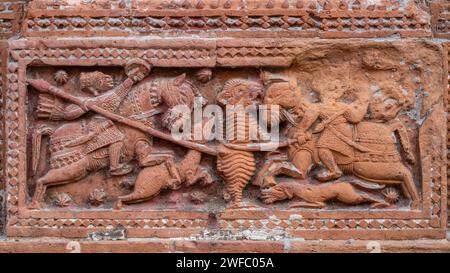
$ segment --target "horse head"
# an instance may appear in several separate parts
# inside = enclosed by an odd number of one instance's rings
[[[197,97],[203,97],[199,91],[191,82],[186,79],[186,74],[184,73],[174,78],[166,79],[163,82],[161,95],[164,101],[169,108],[174,107],[178,105],[185,105],[191,108],[194,104],[194,99]]]
[[[189,115],[194,107],[199,102],[202,108],[207,103],[206,99],[192,83],[186,79],[186,74],[184,73],[174,78],[164,79],[161,83],[161,95],[162,99],[168,108],[162,119],[163,124],[166,128],[171,129],[174,127],[180,128],[180,123],[184,123],[184,119]]]
[[[264,96],[264,104],[269,105],[277,105],[284,109],[291,109],[298,106],[302,99],[299,87],[298,87],[296,79],[292,78],[288,78],[266,72],[261,73],[261,78],[266,88]]]

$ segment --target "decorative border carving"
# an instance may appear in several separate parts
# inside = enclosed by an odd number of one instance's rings
[[[3,176],[3,168],[4,156],[3,141],[4,137],[3,123],[2,121],[0,124],[0,232],[4,231],[3,230],[4,222],[6,214],[4,208],[5,208],[4,204],[5,197],[4,190],[5,188]],[[7,45],[4,41],[0,41],[0,118],[3,122],[4,113],[4,96],[3,91],[6,84],[5,81],[5,77],[7,58],[8,53],[7,50]]]
[[[447,113],[450,113],[450,59],[450,43],[448,42],[443,44],[444,46],[444,71],[447,71],[446,77],[443,82],[447,82],[447,90],[445,102],[446,104]],[[447,132],[447,148],[449,152],[450,150],[450,119],[448,119]],[[447,172],[448,184],[447,189],[449,188],[450,184],[450,169],[449,167],[450,153],[448,153],[447,158]],[[450,191],[448,191],[448,196],[447,201],[449,209],[450,207]],[[448,216],[449,220],[450,220],[450,214]],[[450,221],[449,221],[448,221],[449,227],[450,225]],[[448,209],[447,212],[449,211]]]
[[[18,33],[20,29],[21,18],[22,18],[25,1],[18,1],[0,0],[0,39],[6,39]]]
[[[256,1],[220,0],[152,1],[111,2],[107,1],[101,4],[77,2],[71,5],[55,1],[32,1],[23,25],[23,32],[25,36],[41,37],[50,35],[65,36],[112,36],[143,35],[174,32],[200,33],[206,36],[205,31],[225,36],[256,35],[272,36],[276,33],[289,36],[336,38],[355,37],[385,37],[398,34],[404,37],[431,37],[431,30],[428,15],[412,3],[404,4],[393,1],[389,4],[372,5],[362,1],[300,1],[278,0]]]
[[[100,230],[110,229],[118,225],[126,226],[130,237],[185,237],[194,236],[208,228],[213,229],[220,226],[221,231],[237,232],[251,228],[261,230],[280,231],[284,236],[310,238],[327,238],[340,239],[351,238],[370,239],[381,238],[385,239],[406,238],[444,238],[447,218],[447,185],[445,159],[439,156],[422,159],[423,181],[423,209],[414,211],[321,211],[320,215],[313,211],[281,211],[271,212],[262,209],[250,210],[228,210],[218,215],[218,219],[209,219],[208,212],[152,211],[134,212],[131,219],[129,211],[95,211],[95,216],[90,212],[41,211],[29,210],[25,207],[26,191],[26,155],[25,151],[26,119],[25,105],[27,88],[24,82],[27,67],[35,65],[62,65],[83,66],[98,65],[102,66],[123,65],[129,57],[147,58],[157,66],[170,67],[213,66],[289,66],[295,55],[295,41],[289,40],[238,40],[222,39],[212,40],[164,39],[142,40],[137,48],[136,43],[132,46],[124,39],[119,43],[115,40],[92,40],[80,42],[75,40],[53,41],[48,46],[45,40],[26,41],[20,40],[9,42],[10,57],[7,70],[8,88],[5,93],[5,117],[4,121],[6,157],[5,165],[5,177],[7,197],[7,236],[52,236],[85,237],[87,233]],[[227,62],[235,57],[235,63]]]
[[[430,3],[431,15],[431,25],[434,35],[434,37],[439,38],[446,39],[450,39],[450,3]]]

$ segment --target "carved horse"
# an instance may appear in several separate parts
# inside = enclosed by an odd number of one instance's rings
[[[410,144],[407,138],[404,127],[400,122],[378,122],[364,121],[354,125],[354,134],[351,141],[355,144],[353,147],[362,147],[366,148],[361,150],[354,148],[351,155],[345,155],[338,153],[333,153],[337,164],[341,170],[345,173],[353,175],[367,181],[373,182],[381,186],[390,185],[400,185],[406,197],[412,200],[411,208],[417,209],[419,205],[419,195],[413,179],[411,171],[405,166],[399,153],[393,133],[396,132],[400,135],[401,141],[401,145],[407,156],[407,159],[413,163],[414,157],[410,150]],[[295,81],[284,80],[272,85],[268,85],[264,98],[265,104],[279,105],[282,111],[286,112],[303,114],[308,111],[308,107],[297,86]],[[298,143],[290,145],[289,159],[302,174],[304,179],[309,170],[318,163],[316,154],[315,140],[316,136],[310,135],[306,137],[304,144],[298,145]],[[292,122],[293,118],[285,118],[294,126],[290,130],[294,132],[301,126],[299,122]]]
[[[37,160],[41,159],[40,150],[42,136],[46,135],[50,136],[50,170],[37,180],[35,192],[31,202],[28,208],[39,208],[47,187],[66,184],[75,182],[85,177],[91,172],[97,171],[109,166],[108,150],[103,147],[89,152],[85,143],[74,146],[68,145],[75,137],[85,135],[86,119],[81,120],[65,124],[55,129],[48,125],[44,125],[37,129],[33,137],[33,151],[38,154],[32,156]],[[153,187],[157,193],[164,188],[158,189],[156,184],[161,183],[168,187],[178,188],[182,182],[191,185],[200,180],[210,183],[212,180],[209,174],[199,166],[201,158],[201,152],[194,150],[189,150],[184,160],[177,164],[179,179],[176,185],[170,185],[163,179],[171,177],[169,169],[162,166],[168,161],[167,155],[160,157],[152,155],[150,150],[144,144],[152,145],[151,137],[139,130],[125,124],[117,123],[116,126],[125,134],[122,156],[123,160],[127,161],[139,154],[146,153],[146,157],[138,160],[142,168],[136,182],[135,192],[142,192],[140,188],[146,183],[156,183]],[[199,94],[193,85],[185,80],[185,73],[175,78],[161,79],[145,79],[131,90],[123,99],[119,108],[119,115],[151,125],[150,119],[155,113],[159,114],[163,101],[169,109],[181,104],[191,107],[195,96]],[[118,198],[124,202],[136,200],[132,194]],[[149,198],[154,197],[153,193],[148,193]],[[151,176],[158,173],[158,177]],[[144,199],[141,195],[137,199]]]

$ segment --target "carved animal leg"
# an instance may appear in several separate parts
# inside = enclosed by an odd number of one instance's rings
[[[298,201],[300,202],[294,202],[289,205],[289,208],[323,208],[327,205],[323,202],[318,202],[320,201],[312,202]]]
[[[322,148],[319,148],[318,154],[320,159],[324,165],[327,170],[324,174],[318,174],[316,178],[320,181],[328,181],[336,179],[342,176],[342,172],[337,165],[334,158],[333,154],[330,150]]]
[[[300,179],[306,179],[306,177],[309,171],[312,166],[313,162],[312,153],[307,150],[299,150],[291,160],[295,167],[301,172]]]
[[[142,202],[146,200],[148,200],[152,198],[160,193],[160,190],[152,195],[143,197],[140,193],[133,192],[133,193],[127,195],[121,196],[119,196],[117,201],[114,205],[114,209],[116,209],[118,210],[122,208],[124,203],[126,204],[133,203],[137,203]]]
[[[180,176],[180,174],[176,165],[173,158],[172,157],[168,157],[165,161],[165,163],[164,163],[171,177],[171,178],[168,182],[168,187],[171,189],[176,190],[182,187],[182,182],[183,182]]]
[[[109,146],[110,171],[110,174],[115,176],[119,176],[124,175],[129,173],[133,170],[131,166],[127,164],[121,164],[120,162],[120,158],[123,147],[123,143],[121,142],[117,142],[110,145]]]
[[[159,192],[151,196],[149,196],[144,198],[138,194],[134,193],[122,196],[119,196],[117,201],[116,202],[113,207],[114,209],[119,210],[123,208],[123,204],[126,203],[126,204],[133,203],[137,203],[145,201],[150,199],[158,194],[159,194]]]
[[[403,167],[403,182],[402,187],[406,195],[410,197],[411,201],[412,201],[411,206],[412,209],[417,209],[419,206],[420,201],[418,192],[413,180],[412,174],[410,172],[406,167]]]
[[[370,162],[354,162],[354,170],[355,174],[363,179],[368,179],[372,181],[377,181],[377,183],[388,184],[400,184],[402,188],[403,192],[406,197],[412,201],[411,206],[412,209],[417,209],[420,203],[419,195],[416,187],[411,173],[409,169],[405,167],[402,163],[384,163],[380,162],[378,163]]]
[[[297,178],[301,179],[304,175],[301,171],[296,168],[291,162],[270,161],[266,166],[265,165],[258,174],[255,180],[256,180],[254,184],[259,186],[263,188],[275,186],[277,184],[275,178],[279,175],[283,174],[289,176],[293,178]]]
[[[29,209],[39,208],[42,201],[43,201],[47,186],[52,186],[64,184],[74,182],[86,176],[87,174],[86,168],[87,168],[88,159],[85,158],[68,166],[58,169],[52,169],[48,171],[45,175],[37,180],[36,185],[36,189],[32,199],[32,201],[29,205]]]
[[[389,203],[382,199],[374,196],[368,193],[355,190],[354,186],[347,182],[341,182],[335,184],[331,186],[333,191],[337,193],[336,198],[339,201],[346,204],[357,205],[366,202],[372,203],[371,208],[378,208],[385,207],[389,206]]]
[[[283,200],[286,199],[284,192],[273,188],[268,188],[270,189],[264,190],[261,193],[261,198],[265,204],[271,204],[277,201]]]
[[[46,191],[46,187],[43,183],[41,179],[38,179],[36,183],[36,186],[34,194],[31,202],[28,206],[29,209],[37,209],[41,208],[41,204],[40,203],[43,199],[45,191]]]
[[[370,207],[374,209],[379,208],[384,208],[389,206],[389,203],[384,200],[380,198],[378,198],[367,193],[361,193],[362,200],[363,199],[364,199],[363,201],[372,203]]]

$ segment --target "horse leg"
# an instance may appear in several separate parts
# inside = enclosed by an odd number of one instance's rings
[[[328,149],[323,148],[319,148],[318,150],[318,154],[321,161],[325,167],[326,171],[322,173],[319,173],[316,177],[318,181],[324,182],[336,179],[342,176],[342,171],[341,171],[336,163],[333,153]]]
[[[403,182],[402,187],[405,194],[408,194],[412,202],[411,204],[411,208],[414,209],[418,209],[420,201],[418,192],[413,180],[412,174],[410,172],[407,168],[403,166]]]
[[[40,203],[43,199],[48,186],[54,186],[74,182],[81,179],[87,175],[88,158],[84,158],[76,162],[67,166],[57,169],[52,169],[47,172],[43,177],[39,178],[36,182],[36,187],[35,192],[33,196],[32,201],[29,205],[30,209],[40,208]]]
[[[354,174],[364,179],[368,179],[377,183],[386,184],[400,184],[405,196],[412,201],[411,206],[412,209],[417,209],[419,205],[420,201],[418,192],[416,187],[414,183],[412,175],[409,169],[404,166],[401,162],[395,163],[373,162],[355,162],[353,168]]]
[[[44,183],[45,180],[46,182],[46,178],[45,176],[37,180],[36,185],[35,191],[31,202],[28,206],[29,209],[37,209],[41,208],[40,200],[41,201],[43,200],[44,194],[46,190],[46,186]]]

